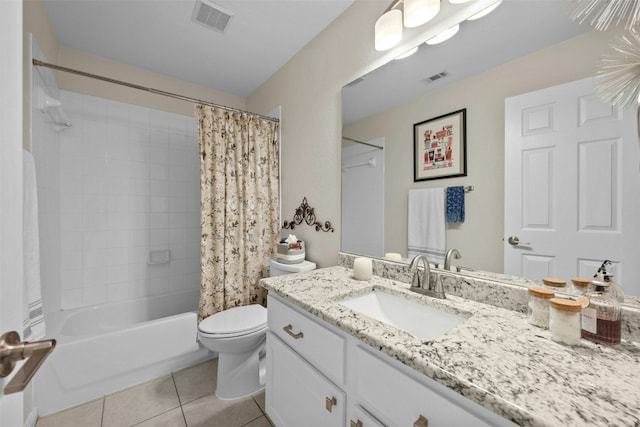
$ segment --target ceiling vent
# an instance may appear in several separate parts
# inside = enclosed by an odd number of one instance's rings
[[[220,32],[224,32],[228,25],[233,15],[232,12],[208,0],[196,0],[196,4],[194,10],[192,18],[193,21],[201,24]]]
[[[443,78],[448,76],[450,74],[445,71],[438,73],[426,78],[422,80],[423,83],[428,84],[432,83]]]

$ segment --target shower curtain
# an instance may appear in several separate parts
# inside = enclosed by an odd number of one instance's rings
[[[268,261],[274,253],[279,234],[279,184],[278,123],[263,119],[259,116],[244,112],[229,111],[221,108],[197,105],[196,110],[199,126],[201,189],[201,278],[199,316],[201,320],[215,313],[228,308],[255,303],[265,305],[267,292],[257,286],[259,280],[268,275]]]

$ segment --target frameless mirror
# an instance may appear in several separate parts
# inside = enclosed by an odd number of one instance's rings
[[[413,183],[410,154],[413,141],[411,125],[431,117],[417,116],[406,124],[401,138],[394,139],[379,129],[368,132],[358,125],[385,114],[398,114],[396,106],[411,103],[429,107],[430,94],[441,103],[434,111],[444,114],[467,106],[457,104],[455,99],[443,101],[439,94],[445,90],[456,93],[455,87],[465,79],[478,75],[515,59],[560,43],[591,30],[587,25],[579,25],[570,20],[567,2],[543,2],[531,0],[506,0],[493,13],[477,21],[462,22],[459,34],[440,45],[430,46],[421,45],[417,53],[405,59],[390,62],[343,87],[343,156],[342,251],[381,258],[388,252],[400,252],[406,256],[406,210],[395,210],[396,205],[406,204],[407,189],[434,186],[475,185],[476,191],[467,195],[470,211],[474,217],[461,226],[449,226],[447,238],[463,255],[455,264],[478,271],[469,273],[479,275],[502,273],[503,238],[504,172],[500,163],[504,152],[483,155],[469,154],[470,175],[461,179]],[[498,95],[500,99],[486,100],[488,106],[500,105],[502,110],[494,112],[501,122],[500,133],[504,131],[504,95]],[[475,244],[465,247],[465,233],[481,233],[480,228],[488,230],[485,238],[475,236]],[[533,76],[508,76],[509,79],[523,79],[521,93],[530,92],[526,80]],[[496,184],[489,189],[491,180],[484,180],[482,167],[496,176]],[[402,156],[390,149],[392,144],[408,144]],[[354,175],[362,175],[362,184],[351,187]],[[398,121],[407,122],[407,117],[397,117]],[[467,120],[474,120],[472,110]],[[498,206],[497,211],[491,210],[490,205]],[[510,277],[504,276],[505,281],[512,281]],[[485,253],[494,253],[493,259]],[[395,184],[403,180],[402,187]],[[483,143],[476,138],[473,143]],[[405,236],[399,240],[393,236]]]

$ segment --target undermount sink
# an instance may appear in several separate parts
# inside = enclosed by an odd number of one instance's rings
[[[347,298],[338,302],[341,305],[406,332],[418,338],[425,340],[434,340],[464,322],[466,318],[440,309],[429,306],[378,290],[374,290],[364,294]]]

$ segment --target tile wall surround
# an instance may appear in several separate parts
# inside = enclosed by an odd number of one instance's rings
[[[38,90],[42,89],[48,94],[56,98],[60,96],[53,74],[49,69],[33,66],[32,70],[31,133],[31,151],[34,157],[36,168],[39,218],[41,277],[43,305],[46,311],[56,311],[60,309],[61,289],[60,232],[60,165],[57,160],[60,154],[60,134],[46,113],[39,110]],[[45,60],[37,46],[33,42],[32,47],[34,57]]]
[[[505,283],[491,279],[492,272],[479,273],[479,277],[471,277],[449,272],[438,271],[437,273],[442,275],[443,285],[446,293],[497,307],[519,312],[524,315],[527,311],[528,294],[527,287],[533,285],[540,285],[528,279],[516,277],[511,277],[512,283]],[[411,280],[408,264],[373,258],[373,275],[409,284]],[[631,341],[640,342],[640,308],[626,305],[622,309],[622,338]],[[352,268],[354,259],[359,256],[351,254],[340,252],[339,256],[338,265],[347,268]],[[636,300],[627,299],[632,302]]]
[[[199,287],[199,214],[200,208],[197,124],[195,118],[61,90],[62,107],[74,126],[59,133],[59,182],[60,308],[66,309],[174,292]],[[170,250],[171,260],[168,264],[148,265],[149,252],[153,250]],[[51,163],[55,170],[56,157],[40,159],[38,166]],[[43,188],[43,198],[55,199],[56,193]],[[54,172],[47,173],[55,181]]]

